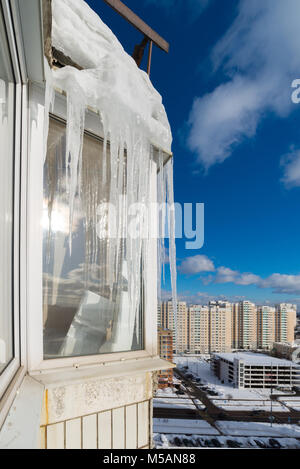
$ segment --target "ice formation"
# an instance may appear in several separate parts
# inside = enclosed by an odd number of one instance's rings
[[[153,146],[160,149],[159,199],[173,204],[173,168],[172,159],[163,167],[162,150],[169,153],[171,149],[172,137],[168,119],[160,96],[151,83],[148,75],[137,67],[135,62],[124,50],[115,36],[92,9],[82,0],[52,0],[53,19],[52,42],[54,47],[68,56],[84,70],[80,70],[69,66],[52,71],[47,78],[45,112],[45,141],[49,122],[48,115],[53,99],[55,87],[63,91],[67,94],[67,142],[66,149],[67,191],[69,199],[69,209],[70,249],[71,249],[74,200],[80,186],[82,161],[82,150],[86,108],[89,106],[99,113],[99,129],[102,128],[104,140],[103,173],[103,183],[108,174],[106,161],[109,156],[110,174],[110,187],[109,202],[116,208],[117,236],[109,239],[108,264],[122,271],[125,265],[120,267],[119,258],[122,250],[126,250],[128,291],[132,315],[138,317],[137,310],[140,304],[141,280],[140,272],[147,263],[147,238],[127,236],[124,247],[124,238],[127,228],[129,209],[135,204],[150,205],[149,175]],[[175,227],[174,210],[169,210],[169,253],[174,305],[176,311],[176,272]],[[163,264],[164,243],[162,239],[159,243],[159,262]],[[146,218],[140,215],[140,225],[146,229]],[[126,159],[126,191],[124,187],[124,163]],[[129,324],[134,328],[134,321],[130,320]],[[160,219],[160,224],[164,227],[164,221]]]

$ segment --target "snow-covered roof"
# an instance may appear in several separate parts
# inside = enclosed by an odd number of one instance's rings
[[[253,365],[268,366],[298,366],[294,362],[287,360],[278,358],[264,354],[259,353],[245,352],[240,352],[236,353],[217,353],[213,355],[232,362],[236,359],[244,361],[245,364]]]

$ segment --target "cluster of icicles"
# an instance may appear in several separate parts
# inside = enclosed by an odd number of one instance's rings
[[[120,262],[120,253],[126,253],[129,302],[132,316],[129,322],[134,328],[134,318],[138,317],[142,292],[147,296],[147,287],[144,291],[141,281],[149,263],[149,246],[150,238],[126,236],[128,232],[128,209],[135,204],[142,204],[147,208],[150,204],[150,183],[151,165],[154,158],[159,168],[157,179],[157,195],[159,204],[165,204],[170,209],[158,211],[158,290],[159,298],[161,293],[160,285],[166,259],[167,248],[164,237],[168,237],[168,252],[172,290],[175,327],[177,314],[176,275],[175,220],[173,186],[173,158],[164,164],[164,153],[153,149],[153,137],[142,117],[136,114],[123,103],[103,88],[102,73],[98,77],[94,70],[79,71],[71,67],[66,67],[58,71],[48,70],[47,74],[45,100],[44,158],[46,159],[49,121],[49,111],[53,111],[56,87],[67,95],[66,153],[65,157],[66,173],[66,189],[69,208],[69,248],[71,254],[72,246],[72,229],[75,199],[82,190],[81,169],[86,110],[89,105],[99,114],[99,126],[102,130],[104,138],[102,159],[103,163],[101,185],[107,183],[109,188],[109,203],[115,207],[117,236],[109,239],[106,259],[115,278],[122,276],[122,262]],[[149,230],[148,221],[142,215],[139,221],[141,234]],[[97,241],[86,246],[86,251],[96,249]],[[90,253],[92,259],[97,259],[96,253]],[[111,181],[104,181],[108,176]],[[111,170],[107,172],[107,164]],[[144,297],[145,305],[148,297]],[[51,213],[48,219],[51,223]],[[133,336],[133,330],[128,333]]]

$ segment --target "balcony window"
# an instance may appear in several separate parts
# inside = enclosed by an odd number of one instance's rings
[[[48,141],[48,149],[44,174],[43,252],[43,311],[44,333],[44,358],[48,359],[65,357],[95,355],[116,352],[143,350],[143,316],[142,293],[139,311],[135,314],[130,308],[128,289],[127,263],[125,242],[121,240],[112,259],[110,246],[114,241],[105,235],[110,215],[109,199],[111,179],[108,147],[105,165],[102,139],[86,132],[84,136],[81,176],[74,201],[74,212],[71,230],[71,248],[69,226],[70,212],[67,195],[69,189],[66,182],[66,128],[64,122],[51,118]],[[126,198],[126,159],[125,157],[123,178],[124,190],[123,194]],[[106,167],[106,175],[102,172]]]

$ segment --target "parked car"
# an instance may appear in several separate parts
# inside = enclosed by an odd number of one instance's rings
[[[243,445],[235,440],[227,440],[226,442],[228,446],[228,447],[233,448],[239,448]]]
[[[199,448],[200,447],[204,447],[204,445],[202,439],[198,438],[197,437],[196,442]]]
[[[186,446],[184,447],[195,447],[195,445],[192,440],[185,438],[182,440],[184,445]]]
[[[182,440],[180,439],[181,438],[175,437],[172,444],[175,446],[180,447],[182,446]]]
[[[257,446],[263,449],[268,448],[268,444],[267,446],[263,441],[259,440],[255,440],[257,439],[254,440]]]
[[[210,448],[214,447],[214,445],[211,440],[205,439],[204,441],[205,447],[210,447]]]
[[[263,410],[254,410],[250,413],[253,415],[260,415],[265,413],[265,411]]]
[[[270,438],[269,441],[270,446],[273,448],[279,449],[283,447],[282,446],[276,439],[272,438]]]
[[[213,443],[214,447],[220,448],[221,447],[222,447],[221,443],[215,438],[214,438],[210,441]]]

